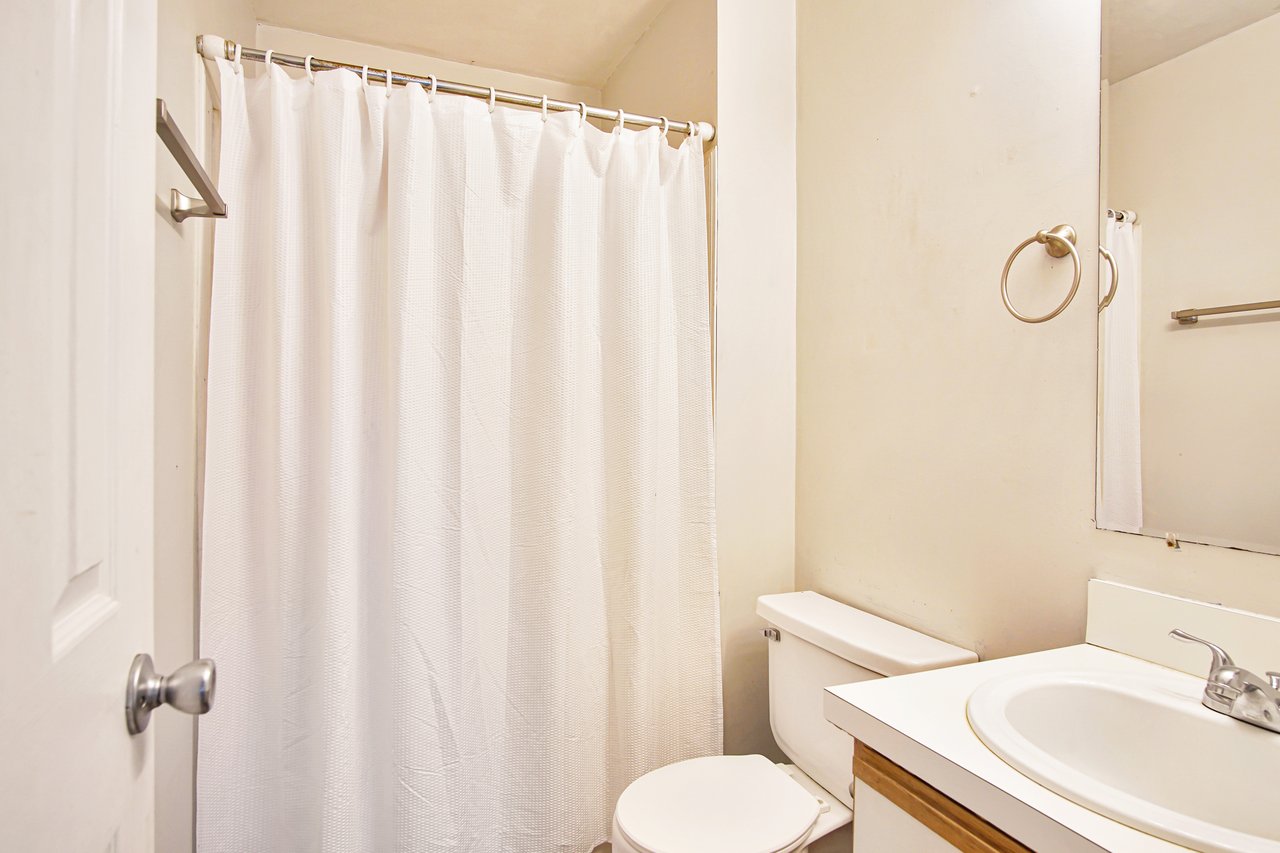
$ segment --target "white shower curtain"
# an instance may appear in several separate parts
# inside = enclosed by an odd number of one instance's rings
[[[1143,499],[1141,457],[1140,342],[1141,268],[1141,237],[1140,226],[1108,219],[1103,243],[1113,254],[1119,273],[1119,283],[1113,300],[1099,315],[1100,354],[1100,417],[1097,486],[1097,524],[1100,528],[1140,534],[1143,522]],[[1102,280],[1110,287],[1109,271]],[[1100,269],[1108,270],[1104,262]]]
[[[657,131],[604,133],[569,113],[541,115],[408,87],[387,91],[343,70],[293,80],[278,66],[253,79],[219,61],[222,98],[221,185],[231,212],[217,230],[211,328],[202,566],[201,653],[218,661],[216,708],[200,722],[197,833],[201,853],[314,851],[586,851],[607,838],[615,798],[636,776],[672,761],[721,749],[720,671],[714,529],[707,264],[702,151],[696,139],[672,149]]]

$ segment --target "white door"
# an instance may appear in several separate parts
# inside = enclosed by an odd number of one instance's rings
[[[15,0],[0,10],[0,127],[0,498],[0,850],[60,853],[151,850],[153,786],[150,731],[134,737],[127,733],[124,712],[125,679],[135,653],[152,651],[152,501],[154,181],[155,0]]]

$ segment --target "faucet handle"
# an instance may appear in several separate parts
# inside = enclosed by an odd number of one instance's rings
[[[1189,634],[1181,629],[1175,628],[1169,632],[1169,636],[1182,641],[1198,643],[1207,647],[1212,652],[1211,674],[1225,667],[1234,667],[1234,662],[1228,653],[1216,644]],[[1271,678],[1274,685],[1280,676],[1276,676]]]

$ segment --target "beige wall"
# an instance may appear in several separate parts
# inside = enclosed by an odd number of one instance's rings
[[[1082,640],[1087,577],[1095,576],[1280,614],[1280,559],[1201,546],[1169,552],[1159,540],[1095,530],[1093,523],[1097,266],[1099,10],[1096,3],[1075,3],[1069,16],[1055,0],[908,0],[896,3],[799,0],[800,243],[798,341],[797,587],[815,589],[993,657]],[[1036,230],[1066,221],[1078,228],[1087,277],[1076,302],[1059,318],[1041,325],[1019,324],[1001,306],[997,281],[1008,251]],[[1061,298],[1069,270],[1031,252],[1015,267],[1013,297],[1026,312],[1048,307]]]
[[[550,79],[439,59],[406,51],[330,37],[263,24],[258,24],[256,47],[303,56],[311,54],[319,58],[361,64],[368,63],[371,67],[421,75],[435,74],[437,78],[524,93],[545,94],[552,98],[576,102],[598,103],[600,92],[590,87],[564,83]]]
[[[1182,327],[1168,317],[1172,310],[1275,299],[1280,293],[1280,265],[1273,245],[1280,230],[1280,155],[1280,111],[1259,106],[1271,103],[1280,89],[1280,15],[1275,15],[1110,86],[1110,206],[1138,210],[1142,230],[1144,267],[1141,318],[1144,531],[1280,552],[1280,456],[1273,447],[1280,418],[1280,383],[1274,376],[1280,318],[1273,314],[1204,319],[1195,327]]]
[[[196,656],[195,630],[198,386],[204,374],[204,324],[213,226],[209,220],[193,219],[177,224],[168,215],[169,187],[193,194],[192,188],[168,150],[157,139],[156,218],[155,413],[155,540],[156,664],[160,672],[169,672]],[[157,95],[165,100],[174,119],[206,166],[212,168],[212,105],[203,62],[195,55],[195,36],[207,32],[252,42],[254,22],[249,0],[168,0],[158,4]],[[156,777],[156,849],[168,853],[191,849],[194,793],[194,717],[164,711],[153,716]]]
[[[652,115],[664,115],[673,120],[702,120],[714,123],[716,119],[717,48],[716,41],[716,0],[671,0],[609,77],[603,88],[601,105]],[[670,141],[677,143],[685,137],[673,134]]]
[[[731,753],[762,753],[780,759],[768,723],[767,654],[754,604],[760,594],[793,590],[795,549],[796,353],[796,8],[793,0],[719,0],[717,14],[718,277],[717,296],[717,502],[725,679],[725,750]]]

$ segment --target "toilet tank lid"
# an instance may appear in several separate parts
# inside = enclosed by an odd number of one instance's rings
[[[888,676],[918,672],[978,661],[975,653],[841,603],[811,590],[760,596],[756,612],[774,626],[866,669]]]

